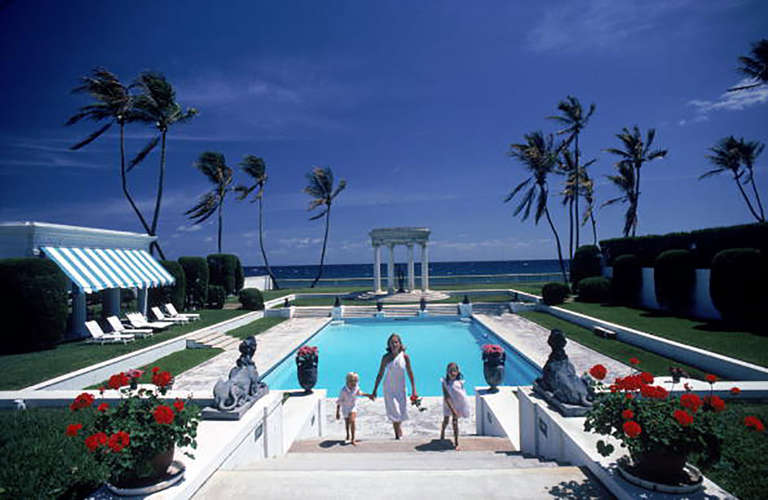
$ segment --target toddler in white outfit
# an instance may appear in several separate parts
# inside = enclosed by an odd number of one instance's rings
[[[356,405],[357,397],[361,396],[370,398],[371,394],[366,394],[362,392],[358,384],[359,380],[359,375],[354,372],[349,372],[346,376],[346,383],[339,393],[336,406],[336,420],[340,419],[340,413],[345,417],[346,439],[350,444],[355,445],[355,423],[357,411]]]
[[[452,416],[452,423],[454,438],[454,445],[455,449],[459,450],[458,434],[459,436],[458,423],[459,418],[466,418],[470,416],[469,407],[469,399],[465,391],[463,378],[457,364],[452,362],[447,365],[445,378],[441,380],[443,391],[443,410],[444,418],[442,422],[440,440],[445,439],[445,431],[449,420]]]

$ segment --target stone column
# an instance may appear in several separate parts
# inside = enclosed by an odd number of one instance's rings
[[[76,339],[88,336],[88,333],[85,327],[86,315],[86,298],[85,293],[81,290],[73,283],[71,288],[72,294],[72,306],[71,329],[69,333],[69,338]]]
[[[374,292],[377,293],[381,291],[381,256],[380,245],[374,245],[374,267],[373,271],[374,281]]]
[[[414,262],[414,252],[412,243],[407,245],[408,251],[408,286],[409,292],[415,290]]]
[[[422,247],[422,274],[421,287],[423,292],[427,291],[429,287],[429,282],[428,259],[428,253],[427,244],[423,242]]]
[[[147,305],[148,293],[147,288],[138,288],[137,291],[137,307],[140,312],[145,316],[147,315]]]
[[[120,289],[118,288],[108,289],[102,291],[102,305],[104,313],[104,316],[120,316]]]
[[[388,274],[388,292],[392,294],[395,290],[394,285],[394,244],[388,244],[389,251]]]

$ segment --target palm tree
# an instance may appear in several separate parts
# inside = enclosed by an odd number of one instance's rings
[[[617,137],[622,143],[623,149],[609,148],[604,151],[617,155],[622,159],[614,165],[619,169],[619,177],[627,179],[624,167],[633,169],[632,184],[634,184],[634,194],[630,199],[630,209],[634,211],[631,218],[632,222],[631,228],[633,238],[636,233],[638,218],[638,209],[640,193],[640,170],[643,164],[659,158],[664,158],[667,154],[667,150],[651,150],[655,135],[655,129],[649,129],[644,141],[638,126],[635,125],[631,133],[625,126]],[[624,180],[621,185],[617,184],[623,190]]]
[[[584,198],[587,204],[582,220],[582,225],[585,225],[588,220],[591,221],[593,236],[593,245],[597,246],[596,221],[594,215],[595,198],[594,197],[594,182],[584,169],[582,183],[581,185]]]
[[[256,182],[249,187],[244,185],[238,185],[234,190],[239,193],[238,199],[243,200],[255,190],[256,190],[251,203],[258,201],[259,205],[259,241],[261,251],[267,272],[271,279],[274,289],[279,289],[276,279],[270,267],[264,247],[263,240],[263,197],[264,187],[267,181],[266,165],[263,159],[252,155],[246,155],[240,165],[243,171]]]
[[[136,204],[127,187],[127,181],[125,160],[124,133],[125,124],[132,121],[134,97],[130,91],[130,87],[124,85],[117,76],[104,68],[95,68],[90,75],[81,77],[81,85],[73,89],[72,93],[88,93],[95,102],[80,108],[77,113],[69,118],[65,125],[70,126],[85,118],[98,122],[107,121],[107,123],[80,142],[70,147],[70,150],[78,150],[94,141],[109,129],[116,122],[120,128],[120,167],[121,183],[123,192],[137,216],[145,231],[149,234],[149,226]],[[162,256],[159,244],[155,241],[153,244]]]
[[[214,186],[213,190],[203,195],[197,205],[183,213],[197,224],[202,223],[218,211],[218,253],[222,252],[222,215],[225,195],[233,189],[229,187],[233,180],[233,170],[226,165],[224,156],[220,153],[214,152],[203,152],[195,163],[195,167],[206,176]]]
[[[757,190],[754,178],[754,164],[757,158],[762,152],[764,148],[764,144],[756,141],[750,141],[746,142],[742,137],[738,143],[737,150],[741,161],[747,169],[747,176],[743,183],[752,185],[753,191],[760,214],[760,221],[765,222],[765,216],[761,201]]]
[[[578,209],[574,215],[574,202],[580,194],[584,194],[584,182],[589,179],[586,169],[596,162],[595,158],[577,168],[575,159],[569,150],[563,150],[561,154],[558,158],[558,173],[566,174],[565,186],[562,193],[563,197],[563,204],[569,204],[569,255],[572,259],[574,250],[573,241],[574,226],[578,229],[579,224],[578,215]],[[576,249],[579,245],[577,239]]]
[[[749,77],[753,78],[755,82],[750,84],[729,89],[729,91],[736,91],[750,89],[768,83],[768,39],[763,39],[752,45],[751,56],[742,56],[738,58],[741,64],[739,71]]]
[[[161,142],[161,151],[157,193],[154,212],[149,234],[155,236],[157,229],[163,192],[166,158],[166,137],[169,127],[175,124],[186,122],[197,114],[197,110],[189,107],[185,112],[176,100],[175,90],[162,74],[150,72],[143,72],[135,84],[143,93],[135,98],[134,113],[136,120],[154,124],[161,134],[153,138],[135,158],[130,162],[129,171],[141,161]]]
[[[519,184],[505,197],[504,202],[509,202],[526,187],[528,188],[519,204],[514,210],[514,217],[523,212],[522,220],[527,220],[535,199],[536,207],[534,221],[537,225],[541,216],[545,216],[555,237],[558,256],[564,283],[568,282],[564,264],[559,236],[550,216],[547,206],[548,196],[547,176],[555,172],[559,147],[554,147],[552,134],[545,137],[541,130],[524,135],[525,144],[511,144],[508,155],[520,161],[530,174],[529,178]]]
[[[568,136],[561,147],[566,148],[572,143],[574,144],[573,155],[573,159],[575,163],[574,169],[576,177],[580,179],[582,166],[580,166],[579,134],[587,124],[589,119],[595,111],[595,103],[591,104],[586,114],[584,112],[580,102],[575,96],[567,96],[565,100],[559,102],[558,108],[562,113],[562,115],[548,117],[557,121],[566,127],[556,133],[559,135],[568,134]],[[576,247],[579,247],[579,190],[575,189],[572,202],[575,208],[575,218],[576,222],[575,233]],[[572,261],[573,256],[572,251],[573,245],[569,257]]]
[[[331,206],[333,201],[347,185],[345,180],[340,180],[335,190],[333,186],[333,174],[330,167],[315,167],[312,171],[306,174],[308,184],[303,191],[313,198],[309,205],[308,211],[311,211],[320,206],[325,206],[318,215],[313,216],[308,220],[316,220],[324,216],[326,217],[325,232],[318,275],[311,284],[310,288],[314,288],[322,275],[327,242],[329,231]]]
[[[731,136],[719,140],[715,146],[709,149],[713,154],[707,156],[711,163],[718,167],[709,171],[699,177],[700,180],[713,175],[722,173],[727,171],[731,173],[736,184],[751,214],[759,221],[763,220],[756,211],[743,188],[741,179],[745,172],[741,168],[742,158],[741,143]],[[759,151],[753,156],[756,157]]]
[[[625,221],[623,231],[624,237],[628,237],[631,231],[634,237],[637,221],[637,196],[635,174],[635,170],[629,163],[617,163],[618,175],[606,176],[610,181],[620,189],[623,195],[607,201],[600,206],[603,207],[613,204],[617,202],[628,203],[629,205],[625,214]]]

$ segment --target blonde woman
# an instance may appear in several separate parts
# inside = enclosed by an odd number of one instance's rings
[[[375,400],[379,384],[383,378],[383,394],[387,416],[392,423],[396,439],[400,439],[402,435],[401,423],[408,419],[405,374],[410,379],[412,390],[412,398],[418,398],[414,377],[409,356],[405,352],[405,348],[399,335],[394,332],[387,341],[387,352],[382,356],[379,370],[371,396]]]

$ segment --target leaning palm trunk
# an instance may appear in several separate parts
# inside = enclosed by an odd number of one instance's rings
[[[222,226],[223,220],[222,216],[223,204],[222,202],[219,203],[218,212],[218,253],[222,253]]]
[[[579,138],[578,133],[576,133],[575,140],[575,151],[576,173],[576,181],[574,197],[575,213],[575,239],[576,243],[574,247],[578,248],[580,240],[579,234],[579,195],[581,179],[581,172],[579,162],[580,161]],[[573,253],[571,250],[569,265],[573,258]]]
[[[590,217],[593,233],[593,245],[597,246],[596,224],[596,222],[592,213],[590,213]]]
[[[636,237],[636,230],[638,223],[639,196],[640,194],[640,166],[636,164],[635,169],[636,174],[635,195],[634,206],[633,210],[632,219],[633,219],[632,226],[632,237]]]
[[[763,221],[755,210],[752,204],[742,186],[738,175],[734,173],[734,180],[738,187],[740,192],[742,195],[746,203],[751,214],[755,217],[758,222]]]
[[[162,130],[162,138],[160,168],[156,201],[150,233],[152,236],[156,236],[157,225],[158,223],[163,191],[165,167],[166,155],[166,136],[167,130]],[[163,260],[165,260],[163,253],[158,245],[154,246]]]
[[[572,197],[569,203],[569,264],[569,268],[573,258],[573,253],[574,245],[573,247],[574,239],[574,200]]]
[[[260,196],[259,201],[259,242],[261,251],[267,272],[270,277],[274,289],[279,291],[279,287],[274,275],[269,265],[263,242],[263,212],[262,199]]]
[[[753,169],[751,165],[748,165],[749,172],[752,186],[757,205],[760,212],[760,216],[759,221],[761,222],[765,222],[765,216],[759,195],[757,190],[755,181],[753,173]]]
[[[329,232],[330,214],[330,205],[329,203],[326,213],[326,225],[321,258],[318,275],[314,280],[310,287],[310,288],[314,288],[318,282],[322,275],[323,271],[324,259],[326,251],[326,246]]]
[[[556,243],[558,255],[559,263],[561,270],[563,278],[563,282],[567,284],[568,280],[567,275],[564,264],[563,259],[560,240],[558,234],[549,214],[548,210],[545,206],[544,213],[556,239]]]

